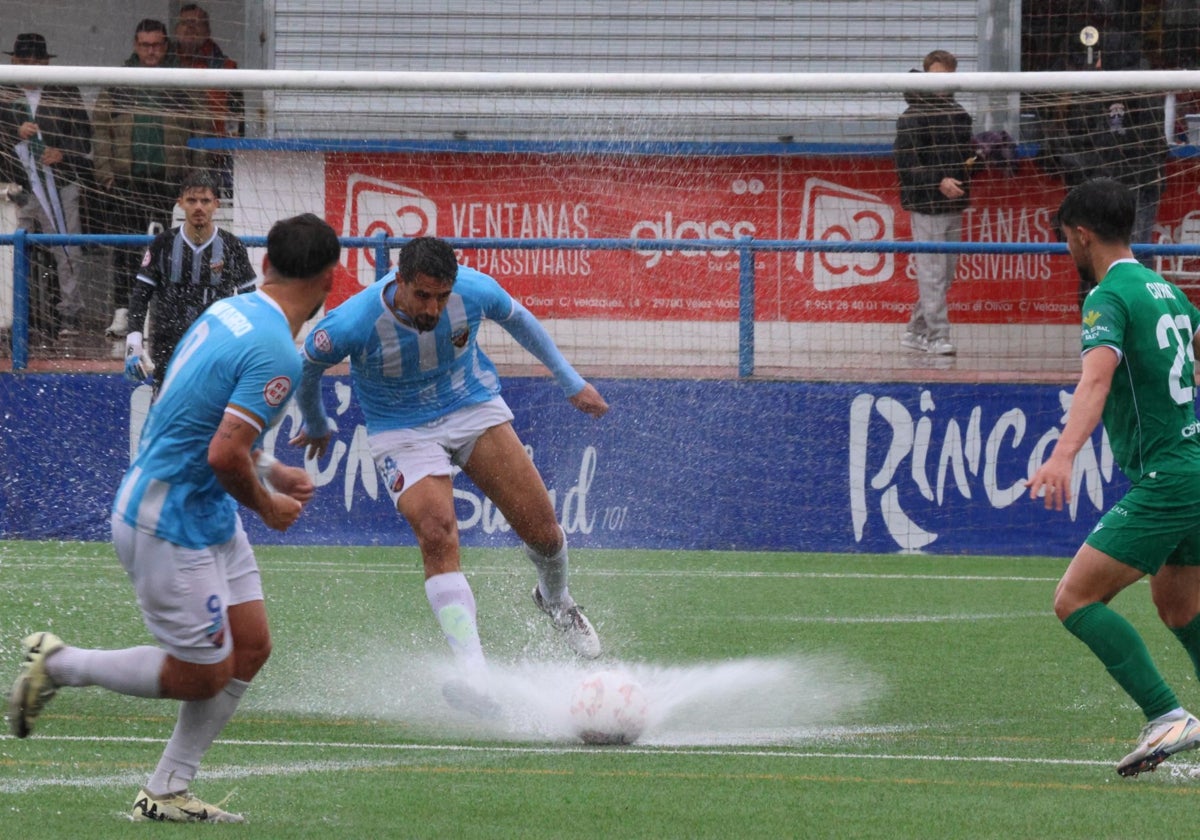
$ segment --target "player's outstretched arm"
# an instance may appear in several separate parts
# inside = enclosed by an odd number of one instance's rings
[[[320,392],[320,384],[325,368],[305,358],[299,385],[296,392],[296,400],[302,416],[302,426],[300,432],[289,440],[289,445],[304,448],[306,458],[313,459],[324,455],[336,427],[325,413]]]
[[[513,299],[511,312],[508,317],[497,322],[525,349],[546,366],[565,393],[573,397],[581,393],[588,385],[568,362],[542,324],[523,306]]]
[[[609,405],[591,383],[585,383],[584,388],[569,398],[572,405],[583,413],[596,418],[602,417],[609,409]]]

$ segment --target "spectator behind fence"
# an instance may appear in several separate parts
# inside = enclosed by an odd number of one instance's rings
[[[95,164],[98,183],[108,196],[106,233],[128,234],[158,233],[170,226],[177,186],[190,167],[189,138],[198,131],[193,98],[185,91],[130,87],[105,89],[101,93],[94,112],[95,134]],[[128,305],[131,286],[143,249],[137,246],[116,249],[113,270],[116,313],[106,333],[111,338],[124,337],[128,331]],[[124,66],[149,68],[174,65],[167,60],[168,42],[166,25],[155,19],[142,19],[134,31],[134,53]]]
[[[905,92],[906,109],[898,119],[894,153],[900,185],[901,206],[910,213],[913,241],[956,242],[961,240],[962,216],[969,203],[969,177],[973,154],[971,117],[950,93]],[[959,255],[948,253],[918,253],[911,255],[918,286],[918,299],[901,342],[904,347],[936,355],[954,355],[957,347],[951,342],[946,297],[956,269]],[[924,57],[923,68],[926,73],[947,73],[956,71],[957,57],[945,50],[935,50]]]
[[[196,3],[187,3],[181,7],[176,25],[172,51],[180,67],[202,69],[237,69],[237,63],[227,56],[211,36],[210,20],[207,11]],[[201,104],[203,133],[216,138],[241,136],[244,132],[244,97],[240,91],[214,89],[196,93]],[[213,153],[208,155],[207,164],[221,173],[223,187],[232,187],[232,170],[228,154]]]
[[[1047,169],[1061,176],[1069,189],[1094,178],[1112,177],[1131,189],[1137,204],[1131,243],[1152,243],[1158,207],[1165,183],[1165,165],[1168,152],[1163,95],[1141,95],[1126,91],[1068,93],[1055,98],[1042,113],[1043,163]],[[1071,50],[1058,67],[1072,70],[1143,70],[1143,62],[1135,46],[1136,40],[1120,33],[1105,35],[1090,64],[1081,50]],[[1082,280],[1079,294],[1080,304],[1092,287]],[[1153,258],[1141,255],[1140,260],[1149,267]]]
[[[218,228],[213,221],[219,203],[217,183],[207,171],[195,170],[183,179],[178,190],[178,204],[184,214],[183,224],[156,237],[142,258],[130,298],[126,352],[125,378],[135,385],[152,376],[156,395],[167,372],[167,364],[185,331],[209,305],[219,299],[254,290],[256,277],[243,243],[232,233]],[[143,352],[143,326],[149,310],[150,316],[149,335],[149,356],[153,366],[148,368]]]
[[[81,183],[91,179],[92,127],[78,87],[62,85],[0,86],[0,178],[22,188],[13,198],[17,206],[17,227],[37,233],[81,233]],[[82,251],[79,245],[50,247],[56,267],[58,291],[57,322],[40,320],[49,313],[50,288],[39,289],[44,304],[34,315],[34,325],[63,339],[79,335],[85,306],[82,285]],[[44,36],[36,33],[17,34],[10,56],[12,65],[48,65],[51,58]]]

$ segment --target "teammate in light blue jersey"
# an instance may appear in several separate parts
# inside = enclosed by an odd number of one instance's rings
[[[569,401],[583,413],[599,418],[609,409],[605,400],[566,361],[543,326],[491,277],[458,264],[453,248],[441,239],[421,236],[400,248],[396,271],[357,294],[323,317],[304,343],[305,364],[297,397],[305,427],[292,441],[314,458],[324,454],[332,433],[320,399],[320,379],[325,369],[350,357],[352,386],[364,412],[371,452],[396,507],[412,527],[423,555],[427,598],[465,677],[448,682],[443,691],[451,705],[485,715],[499,711],[488,689],[486,666],[478,633],[473,592],[461,570],[459,540],[451,484],[454,467],[460,467],[501,512],[523,542],[539,576],[532,596],[578,654],[591,659],[600,656],[600,643],[593,627],[569,594],[567,547],[545,485],[511,424],[513,415],[501,396],[497,370],[476,342],[484,318],[499,324],[551,371]]]
[[[269,295],[259,292],[218,301],[201,315],[178,346],[179,364],[171,369],[145,425],[138,453],[116,496],[113,513],[123,524],[185,548],[202,549],[232,540],[237,524],[236,503],[210,464],[209,442],[226,414],[251,428],[258,438],[280,411],[300,373],[300,361],[286,314]],[[286,494],[264,494],[259,509],[266,524],[284,531],[298,510]]]
[[[92,650],[67,646],[53,633],[35,633],[25,640],[25,661],[10,696],[9,723],[17,737],[28,736],[38,715],[60,686],[97,685],[122,694],[182,700],[177,725],[153,774],[134,800],[134,820],[241,822],[243,817],[202,801],[188,790],[202,758],[235,711],[244,692],[269,655],[271,644],[259,571],[237,511],[237,502],[258,514],[269,527],[283,532],[292,525],[315,490],[305,469],[283,466],[256,446],[263,433],[280,413],[302,370],[294,339],[302,325],[319,311],[331,287],[341,246],[333,229],[309,213],[278,222],[268,234],[264,279],[260,291],[216,302],[195,321],[176,348],[166,378],[146,422],[137,456],[120,485],[113,509],[112,525],[115,550],[134,586],[146,626],[160,645],[116,650]]]

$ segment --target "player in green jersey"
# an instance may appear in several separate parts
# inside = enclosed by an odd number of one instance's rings
[[[1082,304],[1082,370],[1063,431],[1050,457],[1027,482],[1032,498],[1042,497],[1046,507],[1060,510],[1071,500],[1074,458],[1102,418],[1117,462],[1132,484],[1127,494],[1105,513],[1073,558],[1055,592],[1053,609],[1066,628],[1090,648],[1116,681],[1141,708],[1147,719],[1135,749],[1117,764],[1118,773],[1128,777],[1153,768],[1171,755],[1200,746],[1200,722],[1183,707],[1156,667],[1138,631],[1108,605],[1119,592],[1148,574],[1152,599],[1164,624],[1180,639],[1200,676],[1200,469],[1200,427],[1195,414],[1195,361],[1200,312],[1180,289],[1138,263],[1129,246],[1136,206],[1132,192],[1113,179],[1094,179],[1072,189],[1060,207],[1057,223],[1083,281],[1101,280]]]

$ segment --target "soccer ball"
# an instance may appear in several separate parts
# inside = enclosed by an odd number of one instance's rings
[[[643,732],[647,723],[648,703],[646,695],[640,684],[628,674],[610,670],[594,672],[582,679],[573,691],[569,709],[570,718],[576,734],[584,743],[598,745],[621,745],[633,743]]]

